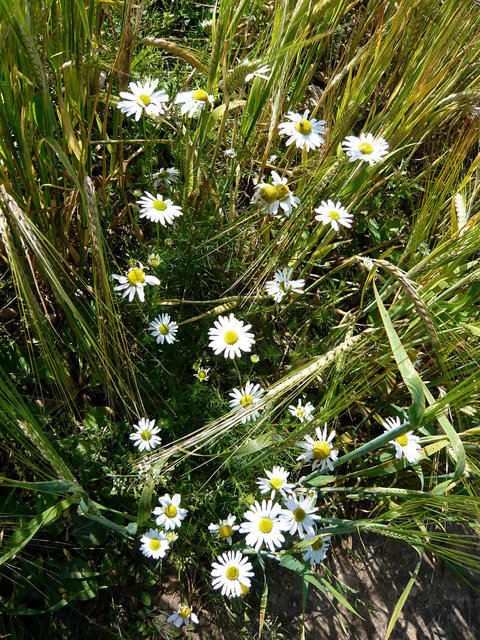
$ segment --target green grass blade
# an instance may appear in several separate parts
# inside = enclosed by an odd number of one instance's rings
[[[409,416],[411,425],[415,427],[419,425],[423,418],[425,410],[425,400],[423,391],[422,382],[400,340],[395,330],[388,314],[378,293],[375,283],[373,283],[375,297],[394,357],[404,382],[408,389],[412,397],[412,404],[409,409]]]

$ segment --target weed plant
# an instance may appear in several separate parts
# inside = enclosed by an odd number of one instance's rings
[[[276,623],[268,610],[268,579],[278,575],[280,565],[301,579],[304,608],[310,587],[356,616],[363,603],[330,572],[327,559],[344,536],[369,531],[414,547],[419,561],[393,613],[384,638],[389,638],[425,554],[434,554],[475,589],[478,583],[479,469],[479,257],[480,7],[475,3],[391,0],[220,1],[213,6],[194,3],[49,1],[20,3],[0,0],[0,213],[1,291],[0,410],[2,429],[2,634],[17,638],[186,637],[196,624],[218,624],[228,638],[273,636]],[[160,597],[174,586],[173,609],[166,611]],[[281,542],[272,541],[261,527],[280,531]],[[211,563],[224,567],[217,585]]]

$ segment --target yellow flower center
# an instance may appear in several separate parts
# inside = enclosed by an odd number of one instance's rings
[[[242,593],[243,598],[244,597],[249,593],[250,589],[250,588],[245,585],[241,583],[240,584],[241,589]]]
[[[271,519],[267,518],[263,518],[258,522],[258,527],[261,532],[266,534],[271,532],[273,527],[273,523]]]
[[[226,344],[231,345],[235,344],[238,340],[238,334],[233,330],[229,330],[227,331],[226,331],[223,337]]]
[[[320,538],[314,542],[311,546],[314,551],[318,551],[322,549],[324,544],[322,538]]]
[[[270,485],[273,489],[278,490],[283,484],[283,480],[279,478],[271,478],[270,481]]]
[[[245,396],[244,394],[240,400],[240,403],[243,408],[250,406],[253,404],[253,399],[251,395],[245,394]]]
[[[330,218],[330,219],[338,221],[339,220],[341,216],[340,215],[337,211],[333,210],[328,213],[328,215]]]
[[[328,458],[330,454],[331,447],[327,442],[323,441],[316,441],[313,447],[313,456],[318,460],[324,460]]]
[[[290,192],[289,188],[284,184],[280,184],[276,185],[277,198],[276,199],[280,201],[283,200],[289,196]]]
[[[185,619],[185,618],[189,617],[191,613],[191,609],[187,606],[186,605],[182,606],[179,612],[180,616]]]
[[[205,380],[207,375],[205,371],[201,370],[199,372],[198,370],[197,377],[201,380]]]
[[[140,94],[138,97],[138,98],[145,107],[147,107],[150,105],[151,101],[151,99],[149,95],[145,94]]]
[[[298,417],[302,417],[302,419],[305,415],[305,413],[303,407],[297,407],[296,412]]]
[[[177,509],[175,505],[171,504],[165,508],[165,515],[170,518],[174,518],[177,514]]]
[[[296,522],[303,522],[306,516],[306,514],[304,510],[300,508],[297,508],[293,513],[294,518]]]
[[[361,153],[365,154],[369,154],[373,153],[374,149],[372,144],[368,142],[364,142],[359,145],[359,149]]]
[[[168,335],[169,331],[169,329],[167,325],[166,324],[162,324],[159,326],[159,330],[160,334],[164,335]]]
[[[408,443],[408,438],[406,434],[399,436],[396,440],[401,447],[405,447]]]
[[[227,578],[228,579],[232,581],[237,580],[239,576],[239,571],[237,567],[233,566],[229,566],[227,569],[225,574]]]
[[[142,430],[141,434],[140,435],[142,440],[147,442],[151,439],[152,435],[150,431],[148,430]]]
[[[231,526],[223,524],[219,528],[219,535],[224,538],[229,538],[232,534],[233,530]]]
[[[129,281],[130,285],[135,286],[140,283],[144,283],[145,279],[143,270],[139,268],[134,268],[129,271],[127,275],[128,283]]]
[[[156,539],[152,539],[151,541],[150,539],[150,549],[153,551],[157,551],[160,549],[161,545],[161,544],[160,540]]]
[[[162,200],[157,199],[157,200],[154,201],[152,206],[153,206],[154,209],[160,211],[165,211],[167,208],[167,204]]]
[[[277,199],[277,190],[275,186],[266,184],[267,185],[262,186],[260,190],[260,196],[266,203],[270,204],[274,203]]]
[[[296,123],[295,128],[298,132],[304,135],[308,135],[311,132],[312,128],[311,124],[308,120],[304,119],[302,119],[302,120]]]
[[[192,97],[194,100],[199,101],[206,102],[208,99],[208,95],[205,91],[201,89],[198,89],[194,91],[193,90]]]

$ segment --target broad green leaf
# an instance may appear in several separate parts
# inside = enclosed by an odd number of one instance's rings
[[[437,486],[433,491],[435,493],[444,493],[450,485],[455,484],[456,481],[461,478],[465,470],[466,463],[465,450],[462,442],[455,429],[446,416],[442,406],[439,410],[435,417],[445,433],[449,441],[453,451],[453,455],[456,465],[454,474],[452,480]],[[430,406],[435,405],[436,401],[426,386],[422,383],[426,399]]]
[[[261,450],[278,442],[279,441],[279,437],[275,432],[271,431],[260,436],[254,440],[246,443],[237,449],[235,453],[234,458],[239,458],[256,453]]]
[[[137,527],[140,528],[144,527],[150,519],[152,511],[152,497],[155,484],[153,481],[145,483],[143,488],[141,496],[139,502],[137,516]]]
[[[395,359],[403,380],[409,391],[412,397],[412,404],[409,410],[409,414],[410,424],[415,427],[421,423],[425,409],[425,401],[422,386],[422,382],[399,338],[395,330],[374,283],[373,286],[376,300],[390,344]]]
[[[77,502],[76,496],[69,496],[55,505],[45,510],[41,513],[29,520],[25,525],[14,531],[11,537],[7,539],[4,546],[7,550],[0,556],[0,565],[11,559],[21,551],[25,546],[35,535],[40,529],[45,527],[58,517],[69,507]]]

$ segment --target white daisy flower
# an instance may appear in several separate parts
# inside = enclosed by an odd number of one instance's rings
[[[270,78],[269,74],[271,70],[269,65],[263,65],[258,67],[255,71],[253,71],[245,76],[245,82],[248,82],[256,77],[261,78],[265,80],[269,80]],[[244,64],[248,64],[248,59],[244,59]]]
[[[145,450],[149,451],[153,449],[161,443],[161,438],[157,435],[160,431],[159,427],[155,427],[155,420],[150,420],[143,418],[139,419],[138,424],[133,425],[135,431],[130,434],[130,438],[139,449],[139,451]]]
[[[209,103],[213,108],[213,96],[208,94],[202,89],[198,89],[186,92],[182,92],[177,95],[173,104],[182,104],[181,111],[181,115],[187,114],[187,117],[191,118],[197,111],[202,111]]]
[[[160,506],[155,508],[152,513],[157,517],[156,524],[163,527],[169,531],[181,526],[182,520],[186,517],[188,510],[180,507],[181,498],[180,494],[175,494],[171,499],[168,493],[158,499]]]
[[[288,122],[283,122],[278,125],[279,131],[281,135],[286,135],[290,136],[285,145],[290,146],[294,141],[297,148],[303,149],[305,147],[307,151],[313,150],[325,142],[322,136],[325,131],[325,120],[308,119],[309,111],[307,108],[303,115],[289,111],[286,116]]]
[[[279,208],[282,209],[286,217],[289,217],[293,209],[297,207],[300,202],[299,198],[293,195],[288,186],[286,177],[281,178],[277,172],[272,171],[273,184],[263,182],[259,183],[255,186],[255,191],[251,202],[256,202],[260,201],[268,210],[272,215],[278,215]]]
[[[276,302],[281,302],[285,296],[288,296],[294,293],[302,294],[305,284],[305,279],[293,280],[291,277],[293,272],[293,268],[285,268],[282,270],[278,270],[275,272],[273,280],[267,281],[266,286],[267,293],[273,297]]]
[[[166,533],[166,538],[169,543],[172,544],[178,539],[178,534],[173,531],[170,531]]]
[[[162,262],[161,256],[157,252],[153,252],[148,255],[147,262],[147,264],[151,267],[155,268],[159,266]]]
[[[149,326],[152,336],[156,338],[157,343],[164,344],[164,341],[171,345],[176,339],[176,335],[178,328],[178,324],[172,320],[168,314],[159,314],[154,320],[150,322]]]
[[[294,485],[287,482],[290,473],[280,466],[274,466],[272,471],[264,470],[264,471],[268,478],[257,478],[256,484],[258,485],[260,493],[265,494],[270,492],[270,497],[273,501],[277,491],[285,498],[291,493],[292,493]]]
[[[389,144],[384,138],[375,139],[373,135],[369,133],[367,134],[361,133],[360,137],[352,136],[347,136],[342,143],[342,149],[350,159],[349,161],[353,162],[357,160],[368,162],[371,166],[378,162],[382,161],[383,157],[388,154]]]
[[[319,520],[320,516],[315,513],[319,510],[315,506],[315,497],[301,495],[288,497],[284,499],[284,504],[286,508],[282,510],[282,518],[285,524],[285,527],[291,535],[298,533],[299,537],[303,538],[315,535],[316,527],[315,520]]]
[[[209,379],[209,375],[210,368],[206,368],[199,366],[195,374],[194,374],[201,382],[206,381]]]
[[[227,157],[234,158],[237,156],[237,152],[234,149],[231,148],[224,150],[224,152],[223,152]]]
[[[198,624],[199,620],[195,613],[191,609],[188,605],[179,605],[177,612],[175,612],[168,617],[167,622],[173,623],[176,627],[180,627],[183,625],[187,626],[192,623],[193,624]]]
[[[220,538],[227,541],[230,546],[232,543],[232,535],[233,531],[237,531],[239,529],[239,525],[235,525],[236,517],[230,514],[226,519],[222,520],[217,524],[210,524],[208,527],[209,532],[213,534],[217,534]]]
[[[404,456],[409,463],[415,463],[421,456],[419,452],[421,448],[419,441],[419,437],[413,434],[413,430],[399,436],[388,443],[394,445],[396,452],[396,458],[400,459]],[[382,424],[386,431],[390,431],[395,428],[401,425],[401,421],[399,417],[389,417]]]
[[[327,554],[329,547],[331,536],[325,535],[317,538],[312,544],[308,546],[303,549],[303,558],[305,562],[309,561],[311,565],[318,564],[324,560]]]
[[[341,225],[350,228],[353,215],[349,213],[347,209],[341,205],[339,201],[335,204],[330,198],[327,202],[322,201],[320,206],[314,210],[317,214],[314,219],[325,225],[330,224],[333,229],[338,232]]]
[[[152,174],[154,181],[155,186],[159,185],[160,181],[164,181],[167,184],[173,184],[178,182],[178,178],[180,174],[179,170],[175,168],[171,167],[169,168],[165,168],[158,171]]]
[[[167,94],[164,90],[154,91],[159,81],[157,79],[152,82],[147,81],[145,84],[138,82],[130,82],[129,87],[132,93],[120,91],[120,97],[124,99],[118,103],[117,107],[124,113],[129,116],[135,115],[135,121],[139,120],[144,111],[147,115],[158,116],[166,112],[163,103],[167,102],[169,98]]]
[[[308,402],[304,405],[301,399],[299,399],[297,406],[289,405],[288,408],[292,416],[298,418],[300,422],[309,421],[313,420],[313,413],[315,409],[312,403]]]
[[[166,198],[165,199],[158,193],[156,197],[146,191],[145,194],[137,202],[141,213],[139,217],[142,218],[146,218],[150,221],[156,223],[160,222],[163,226],[173,223],[174,218],[181,216],[182,212],[181,208],[173,203],[170,199]]]
[[[214,589],[221,589],[221,594],[224,596],[232,597],[245,595],[245,589],[249,590],[251,583],[250,578],[254,575],[252,565],[244,555],[239,551],[229,551],[217,557],[217,562],[212,562],[212,585]]]
[[[112,274],[112,278],[116,279],[120,283],[114,287],[114,291],[123,291],[122,298],[128,297],[129,302],[133,301],[136,292],[140,301],[144,303],[145,297],[144,288],[147,284],[154,285],[160,285],[160,280],[156,277],[145,274],[145,272],[142,264],[138,262],[138,267],[131,267],[125,276],[122,275]]]
[[[165,557],[169,549],[169,543],[164,532],[157,529],[149,529],[149,531],[141,537],[141,551],[146,556],[156,560]]]
[[[244,388],[239,389],[235,388],[229,394],[232,399],[229,402],[231,408],[236,410],[237,414],[242,415],[242,424],[251,421],[255,421],[260,415],[261,408],[259,407],[264,391],[259,384],[254,384],[250,382],[247,382]]]
[[[250,357],[250,359],[253,364],[257,364],[260,360],[260,357],[256,354],[252,354]]]
[[[281,508],[280,504],[269,501],[262,500],[262,505],[257,500],[244,515],[247,520],[240,525],[239,533],[246,533],[246,544],[253,547],[258,552],[263,543],[272,551],[281,546],[285,539],[282,532],[286,527],[281,517]]]
[[[225,358],[230,358],[241,357],[243,351],[250,352],[253,344],[255,343],[254,335],[247,330],[251,328],[251,324],[245,324],[241,321],[236,319],[232,312],[229,317],[220,315],[214,323],[213,327],[209,329],[210,347],[214,350],[215,356],[223,352]]]
[[[422,256],[428,256],[431,252],[431,250],[425,240],[418,245],[417,250]]]
[[[332,443],[335,436],[335,429],[327,437],[327,423],[325,423],[323,431],[319,426],[315,430],[317,440],[314,440],[310,435],[305,436],[305,442],[298,442],[295,444],[306,451],[298,457],[297,461],[301,460],[306,461],[314,459],[312,469],[315,470],[318,466],[322,472],[328,466],[330,472],[334,470],[332,462],[336,461],[338,457],[338,450],[333,450]]]

